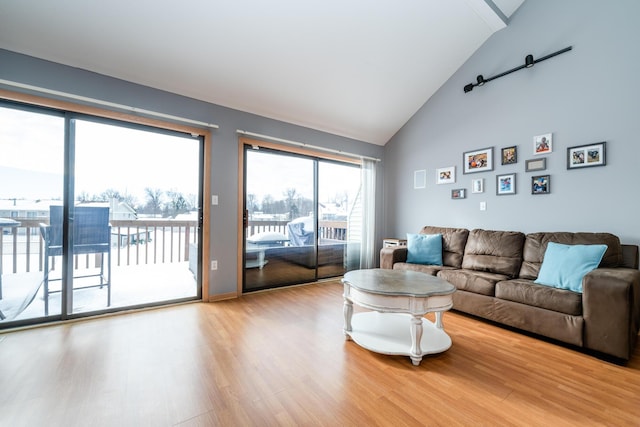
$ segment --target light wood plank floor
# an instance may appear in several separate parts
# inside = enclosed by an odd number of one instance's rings
[[[638,348],[630,363],[623,367],[570,349],[504,329],[454,312],[444,314],[445,327],[454,343],[446,353],[425,358],[419,367],[414,367],[408,357],[378,355],[343,339],[342,286],[334,281],[247,295],[239,299],[208,304],[196,303],[2,334],[0,338],[0,426],[458,426],[640,426],[640,352]]]

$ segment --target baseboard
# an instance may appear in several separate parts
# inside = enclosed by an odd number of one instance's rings
[[[238,298],[238,294],[235,292],[230,292],[230,293],[211,295],[209,296],[208,301],[209,302],[214,302]]]

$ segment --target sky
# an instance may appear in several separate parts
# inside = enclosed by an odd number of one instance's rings
[[[86,121],[78,119],[76,127],[76,196],[84,192],[90,195],[99,194],[108,189],[114,189],[123,194],[133,195],[142,203],[145,199],[144,188],[178,191],[186,195],[198,193],[198,163],[199,147],[198,140],[189,136],[176,136]],[[60,198],[62,194],[64,148],[64,120],[60,117],[4,108],[0,108],[0,198]]]
[[[287,155],[281,155],[263,151],[249,150],[247,156],[248,171],[246,180],[247,194],[255,194],[260,204],[266,194],[271,194],[275,200],[284,200],[287,189],[294,188],[297,194],[309,199],[313,199],[313,163],[311,159]],[[331,201],[337,192],[348,192],[352,201],[360,186],[360,169],[356,167],[348,167],[331,162],[320,162],[319,171],[319,202]]]
[[[144,188],[177,191],[186,196],[198,194],[198,140],[188,135],[176,136],[82,120],[76,120],[76,141],[75,196],[86,193],[90,196],[98,195],[109,189],[134,196],[140,204],[146,201]],[[62,117],[0,107],[0,199],[20,198],[31,199],[62,199],[64,147],[64,121]],[[295,187],[297,195],[313,199],[313,161],[306,158],[249,150],[248,157],[247,193],[256,195],[259,204],[268,193],[275,200],[284,200],[287,189]],[[320,162],[319,202],[331,201],[338,192],[348,192],[352,201],[361,183],[359,167],[347,167],[330,162]]]

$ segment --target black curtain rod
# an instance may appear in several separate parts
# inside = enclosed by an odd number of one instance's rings
[[[572,50],[572,46],[570,46],[550,54],[534,60],[533,59],[532,55],[528,55],[525,59],[525,64],[516,67],[491,77],[486,79],[485,80],[481,74],[477,78],[477,83],[471,83],[465,86],[464,87],[464,92],[470,92],[476,86],[481,86],[488,82],[507,75],[522,69],[531,67],[535,64],[543,61],[566,52]]]

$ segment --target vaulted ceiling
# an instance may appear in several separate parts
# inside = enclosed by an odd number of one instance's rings
[[[493,33],[505,27],[508,19],[524,0],[206,0],[128,0],[86,1],[0,0],[0,48],[91,71],[243,111],[383,146],[406,122]]]

